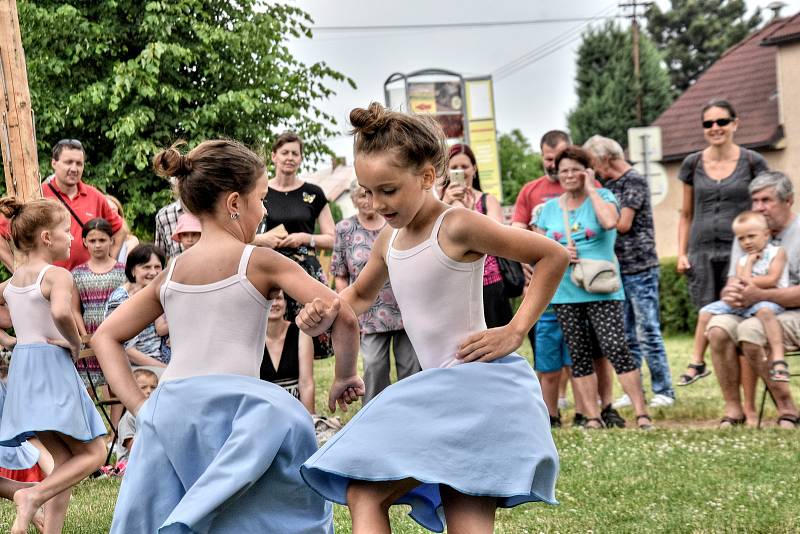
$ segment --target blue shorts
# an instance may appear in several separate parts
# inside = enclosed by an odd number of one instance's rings
[[[554,312],[544,312],[536,324],[535,331],[535,343],[536,351],[534,355],[534,369],[538,372],[548,373],[558,371],[567,366],[572,366],[572,361],[563,338],[561,327]]]
[[[726,315],[726,314],[739,316],[745,318],[753,317],[758,311],[765,308],[770,309],[777,315],[785,311],[785,309],[776,303],[765,301],[758,302],[747,308],[736,308],[732,307],[723,301],[719,300],[711,303],[701,308],[700,313],[708,313],[712,315]]]

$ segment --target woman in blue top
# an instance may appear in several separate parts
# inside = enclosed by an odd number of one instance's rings
[[[573,362],[572,370],[575,386],[586,400],[597,397],[597,382],[593,365],[592,335],[606,358],[612,363],[624,391],[631,399],[636,412],[637,424],[642,429],[652,429],[652,422],[645,404],[638,367],[629,352],[625,337],[623,308],[624,292],[621,288],[611,293],[591,293],[573,283],[571,273],[579,258],[606,260],[616,263],[614,247],[619,209],[614,195],[606,189],[595,189],[590,155],[580,147],[570,145],[556,157],[559,181],[565,192],[561,197],[549,200],[535,216],[532,224],[549,237],[563,244],[569,249],[572,265],[564,275],[552,302]],[[596,403],[586,401],[587,428],[600,428],[604,426]],[[569,237],[565,229],[563,209],[567,210]]]

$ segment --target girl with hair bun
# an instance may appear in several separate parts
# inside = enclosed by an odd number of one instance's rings
[[[0,286],[0,304],[8,307],[17,338],[9,370],[7,392],[0,416],[0,446],[19,446],[35,435],[52,455],[55,469],[44,481],[34,486],[17,490],[13,496],[17,514],[11,529],[12,534],[24,534],[42,505],[47,504],[44,514],[45,532],[61,532],[70,498],[71,487],[100,467],[106,455],[104,437],[106,429],[84,387],[73,363],[80,351],[81,341],[72,306],[74,283],[69,271],[52,263],[69,259],[72,237],[70,231],[70,215],[64,207],[54,200],[36,200],[23,204],[13,198],[2,198],[0,202],[0,212],[11,220],[11,235],[15,245],[23,254],[24,259],[11,278]]]
[[[108,381],[123,403],[137,419],[138,433],[117,501],[111,533],[128,534],[163,532],[220,532],[329,533],[333,530],[331,505],[304,484],[298,467],[317,450],[311,417],[301,403],[281,387],[259,379],[271,296],[282,290],[302,304],[316,298],[325,306],[340,310],[335,293],[306,274],[299,265],[271,249],[250,245],[264,216],[263,200],[267,193],[265,165],[252,151],[231,140],[205,141],[184,156],[175,146],[157,154],[154,165],[159,175],[176,177],[181,204],[201,221],[202,233],[196,244],[173,260],[167,269],[118,308],[102,324],[91,341]],[[169,326],[172,355],[158,386],[146,401],[133,377],[122,345],[164,313]],[[338,402],[343,409],[363,394],[363,383],[357,374],[358,330],[356,315],[345,305],[331,329],[338,360],[328,406],[333,410]]]
[[[431,118],[388,111],[375,102],[366,109],[352,110],[356,175],[375,209],[389,223],[376,240],[368,262],[355,281],[339,295],[358,315],[367,310],[386,281],[390,281],[407,330],[423,371],[387,387],[301,467],[305,482],[328,499],[349,506],[355,534],[389,533],[388,504],[410,504],[412,518],[428,530],[457,532],[492,533],[496,507],[512,507],[531,500],[555,503],[554,488],[559,459],[551,435],[548,415],[536,377],[527,361],[514,353],[555,292],[569,259],[566,250],[555,242],[534,233],[502,225],[472,210],[449,207],[430,194],[437,177],[444,175],[448,152],[440,126]],[[487,329],[483,315],[482,286],[484,258],[488,254],[537,265],[517,315],[504,327]],[[337,313],[321,303],[311,302],[297,318],[309,336],[326,327]]]

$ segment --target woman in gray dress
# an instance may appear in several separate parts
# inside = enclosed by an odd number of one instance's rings
[[[730,253],[733,240],[731,225],[735,216],[750,208],[749,184],[756,175],[769,169],[766,160],[758,153],[737,145],[732,137],[740,124],[734,107],[726,100],[714,100],[702,109],[702,126],[708,146],[703,150],[687,156],[681,166],[678,177],[683,183],[683,202],[679,221],[677,270],[687,275],[690,295],[697,309],[717,299],[728,278]],[[679,385],[688,385],[708,374],[703,354],[695,354],[685,374],[680,376]],[[743,383],[747,384],[750,380],[743,376]],[[746,368],[743,373],[753,375]]]

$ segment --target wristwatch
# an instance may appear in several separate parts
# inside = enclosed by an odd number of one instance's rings
[[[310,236],[309,243],[309,248],[315,248],[315,237],[312,233]]]

